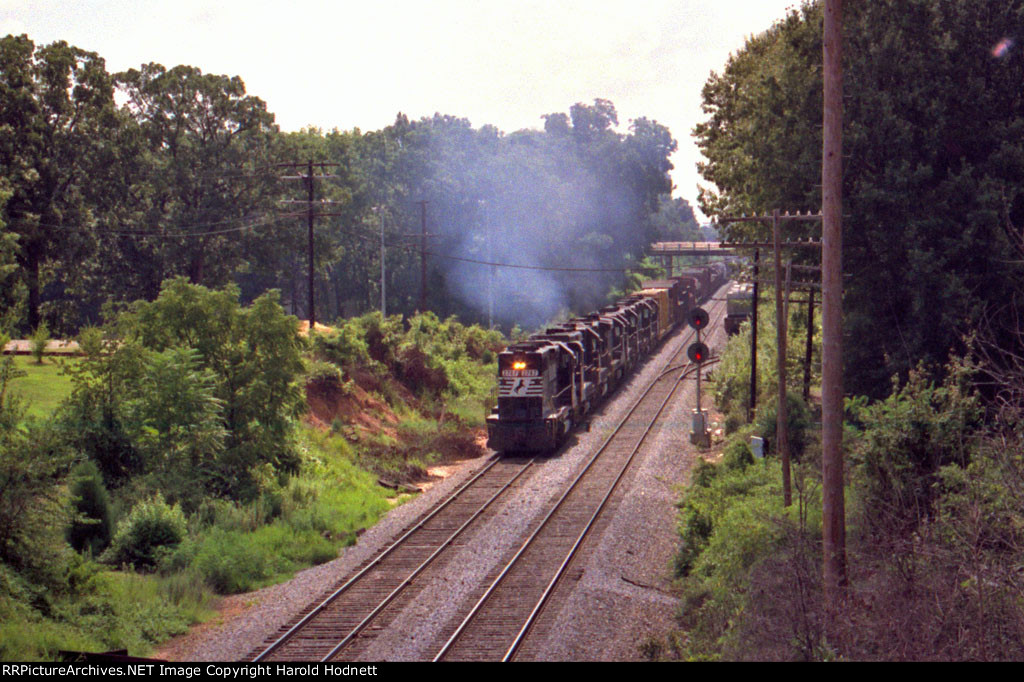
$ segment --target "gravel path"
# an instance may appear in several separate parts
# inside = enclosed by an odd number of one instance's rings
[[[641,661],[640,646],[650,636],[660,636],[672,628],[677,601],[671,594],[671,562],[678,543],[675,502],[698,453],[688,440],[694,391],[692,383],[678,396],[606,509],[596,536],[587,542],[572,566],[576,585],[547,606],[536,633],[519,658],[554,661],[594,660]],[[441,630],[450,623],[468,595],[498,562],[518,547],[517,532],[543,511],[546,501],[569,481],[647,384],[663,368],[667,358],[681,343],[682,331],[668,341],[593,417],[591,430],[577,432],[566,447],[535,466],[517,494],[473,534],[444,568],[416,585],[417,597],[396,612],[394,623],[361,654],[365,660],[428,660],[444,641]],[[398,536],[407,525],[481,467],[487,456],[458,465],[452,475],[415,499],[395,509],[336,560],[302,572],[286,583],[226,599],[219,620],[198,627],[157,650],[153,655],[171,660],[240,660],[320,594]],[[711,333],[712,349],[725,341],[720,328]]]

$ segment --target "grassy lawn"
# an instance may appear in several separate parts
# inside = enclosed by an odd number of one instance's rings
[[[78,362],[78,359],[45,357],[43,365],[38,365],[31,356],[15,356],[15,367],[24,370],[27,374],[14,380],[11,385],[12,392],[25,400],[28,405],[28,416],[48,417],[64,399],[71,393],[72,387],[69,377],[61,374],[63,363]]]

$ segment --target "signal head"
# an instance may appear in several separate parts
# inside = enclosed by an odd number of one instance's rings
[[[687,350],[687,355],[690,361],[696,364],[701,364],[709,358],[710,354],[707,345],[701,342],[702,343],[694,343],[689,346]]]
[[[703,308],[695,307],[688,312],[687,319],[688,323],[692,328],[700,330],[706,328],[709,323],[709,315]]]

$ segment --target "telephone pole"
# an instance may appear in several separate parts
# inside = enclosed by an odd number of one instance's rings
[[[842,349],[841,345],[842,321],[842,72],[841,0],[824,0],[823,72],[823,112],[822,206],[823,222],[822,270],[822,442],[823,510],[823,575],[825,603],[829,613],[835,616],[847,582],[845,547],[845,514],[843,492],[842,429],[843,422]]]
[[[314,166],[322,169],[338,166],[337,163],[315,162],[311,159],[305,163],[292,163],[276,164],[280,168],[307,168],[307,175],[285,176],[281,178],[290,180],[299,179],[303,180],[307,187],[308,198],[305,202],[287,201],[282,203],[305,203],[307,207],[308,247],[308,309],[310,332],[314,329],[316,321],[315,310],[315,284],[314,280],[315,268],[314,222],[316,217],[338,216],[338,213],[318,213],[315,209],[315,189],[314,180],[332,178],[337,176],[325,175],[314,176]],[[336,202],[326,201],[320,201],[321,205],[330,205]]]
[[[783,294],[788,305],[791,264],[786,267],[785,295],[783,291],[781,248],[820,248],[821,244],[817,242],[782,242],[779,230],[781,221],[821,221],[821,214],[783,213],[776,209],[770,213],[760,216],[727,216],[719,218],[719,224],[746,222],[771,222],[772,240],[770,244],[755,242],[729,244],[730,248],[756,248],[769,246],[773,249],[775,270],[774,282],[776,303],[776,313],[778,380],[778,394],[776,432],[776,446],[782,465],[784,507],[790,506],[792,498],[790,468],[790,452],[788,434],[788,407],[786,397],[786,353],[788,306],[783,310]],[[751,344],[752,364],[756,368],[756,345]],[[755,387],[756,377],[752,374],[751,382],[752,400]],[[755,343],[757,318],[753,317]],[[757,277],[755,273],[755,288],[757,285]]]
[[[426,256],[426,240],[427,236],[426,225],[426,210],[427,200],[421,200],[417,202],[421,208],[421,247],[420,251],[421,269],[421,281],[419,305],[419,312],[422,313],[426,311],[426,279],[427,275]]]

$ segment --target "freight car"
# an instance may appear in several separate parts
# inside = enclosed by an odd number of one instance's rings
[[[725,264],[716,263],[692,268],[679,277],[645,282],[642,290],[588,315],[571,319],[508,347],[498,357],[498,404],[487,419],[488,447],[501,452],[554,450],[573,428],[645,357],[684,320],[691,307],[707,300],[726,280]]]
[[[724,323],[724,327],[727,334],[732,335],[739,333],[740,325],[751,318],[753,297],[753,284],[732,284],[726,295],[727,314]]]

